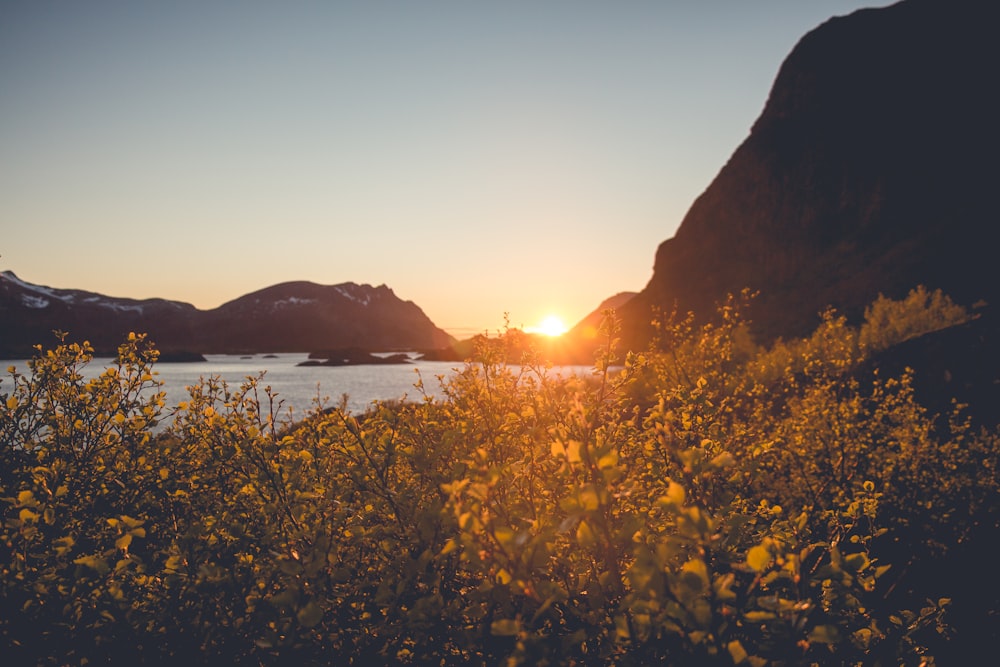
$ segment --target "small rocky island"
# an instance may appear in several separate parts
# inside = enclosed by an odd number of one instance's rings
[[[381,356],[367,352],[358,348],[347,348],[343,349],[314,352],[310,353],[308,359],[295,365],[302,367],[330,366],[369,365],[405,364],[412,362],[406,353],[397,353],[386,356]]]

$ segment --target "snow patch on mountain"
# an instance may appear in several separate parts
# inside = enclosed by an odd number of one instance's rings
[[[272,307],[276,309],[291,306],[301,306],[316,303],[316,299],[303,298],[297,297],[290,297],[273,302]]]
[[[22,297],[22,302],[26,307],[34,309],[42,309],[48,307],[49,303],[49,300],[43,297],[29,294],[24,294]]]
[[[336,291],[347,299],[366,306],[370,305],[371,301],[371,291],[363,288],[357,285],[339,285],[334,287]]]
[[[115,301],[106,300],[96,304],[102,307],[110,309],[119,312],[133,312],[141,314],[144,310],[142,305],[124,303]]]

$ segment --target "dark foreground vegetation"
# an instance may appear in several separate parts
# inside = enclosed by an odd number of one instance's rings
[[[736,298],[721,307],[715,324],[696,326],[690,318],[665,317],[659,325],[661,351],[615,360],[611,321],[592,377],[557,378],[534,358],[508,366],[504,336],[489,340],[444,388],[445,398],[376,406],[362,416],[320,407],[296,425],[281,422],[279,402],[258,377],[236,388],[208,378],[179,406],[166,407],[151,366],[158,356],[144,336],[129,336],[115,365],[92,381],[79,374],[91,354],[85,345],[39,350],[26,375],[12,372],[0,387],[0,654],[4,664],[207,664],[636,665],[965,664],[996,653],[999,603],[990,551],[998,521],[998,433],[972,426],[960,407],[933,415],[916,402],[909,372],[888,378],[864,365],[873,354],[910,337],[963,320],[965,312],[940,295],[917,290],[905,301],[878,300],[858,328],[829,312],[811,338],[758,347],[748,338]]]

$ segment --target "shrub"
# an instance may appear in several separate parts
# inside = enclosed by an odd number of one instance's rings
[[[616,327],[609,317],[593,375],[561,377],[530,355],[508,365],[515,340],[486,339],[462,371],[443,384],[443,398],[378,405],[361,415],[319,405],[299,424],[277,420],[278,404],[260,376],[234,388],[208,377],[167,415],[150,366],[157,356],[143,336],[132,336],[121,348],[116,366],[85,382],[79,368],[91,359],[87,346],[60,345],[35,356],[28,375],[14,374],[2,399],[0,599],[0,630],[5,653],[16,663],[163,662],[286,664],[929,664],[952,609],[966,604],[925,574],[946,568],[959,544],[975,543],[996,526],[998,435],[972,431],[957,411],[944,432],[914,399],[909,376],[862,378],[852,372],[873,346],[831,311],[813,337],[759,350],[747,339],[738,300],[730,300],[712,325],[696,326],[691,318],[664,319],[660,329],[670,349],[615,360]]]
[[[881,295],[865,309],[864,322],[860,330],[860,344],[873,352],[880,351],[905,340],[968,321],[971,317],[964,307],[956,304],[939,289],[929,293],[924,286],[918,286],[900,301],[891,300]]]

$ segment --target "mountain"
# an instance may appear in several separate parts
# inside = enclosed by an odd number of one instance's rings
[[[89,340],[96,349],[108,354],[117,349],[130,331],[147,332],[153,340],[178,343],[195,338],[195,320],[199,311],[191,304],[161,299],[137,300],[111,297],[91,292],[68,289],[59,289],[37,285],[19,279],[12,271],[0,272],[0,357],[15,358],[31,356],[35,344],[52,345],[56,340],[52,332],[57,330],[69,333],[68,340]]]
[[[454,342],[453,338],[435,326],[415,303],[399,299],[385,284],[375,287],[350,283],[328,286],[301,281],[278,284],[244,296],[204,313],[202,320],[213,332],[213,343],[205,349],[210,352],[223,348],[250,351],[313,351],[323,349],[356,347],[371,351],[446,347]]]
[[[601,339],[601,333],[600,328],[605,316],[606,311],[613,310],[617,317],[621,318],[622,309],[638,295],[638,293],[625,291],[616,294],[602,301],[600,305],[582,319],[566,334],[561,337],[560,343],[562,355],[557,363],[576,364],[591,363],[598,348],[607,341]]]
[[[817,314],[829,304],[855,320],[879,293],[898,299],[918,284],[941,289],[959,303],[1000,302],[1000,283],[994,269],[993,227],[999,223],[994,188],[1000,174],[1000,103],[994,87],[1000,64],[1000,42],[993,34],[995,11],[991,3],[965,0],[906,0],[885,8],[860,10],[845,17],[833,18],[802,38],[781,66],[764,109],[745,140],[686,214],[675,236],[658,247],[652,278],[642,292],[620,309],[626,344],[642,349],[649,339],[652,308],[692,310],[704,320],[725,295],[749,287],[761,293],[749,311],[758,340],[806,334],[818,323]]]
[[[307,282],[288,282],[251,293],[205,312],[189,304],[161,299],[136,300],[115,298],[89,292],[33,285],[8,272],[0,273],[0,357],[13,358],[30,356],[33,345],[54,343],[53,330],[69,332],[69,340],[89,340],[99,354],[112,354],[130,331],[146,332],[163,352],[194,351],[204,353],[308,352],[318,349],[356,347],[371,351],[445,347],[455,340],[433,324],[416,304],[399,299],[389,287],[351,284],[325,286]]]

